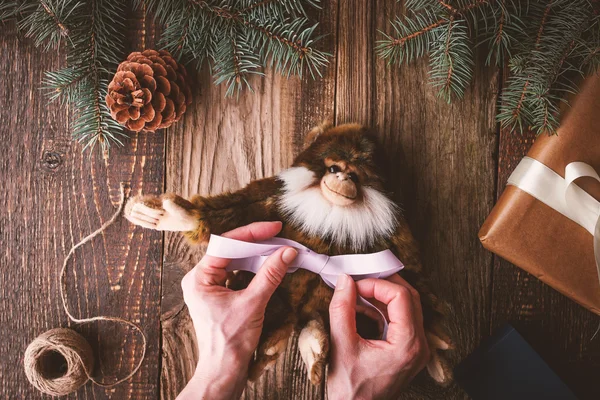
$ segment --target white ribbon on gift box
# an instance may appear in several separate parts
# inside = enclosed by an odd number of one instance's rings
[[[521,189],[583,227],[593,235],[593,242],[596,265],[600,284],[600,202],[586,192],[574,183],[579,178],[588,177],[600,182],[600,178],[597,172],[589,165],[583,162],[570,162],[565,169],[565,178],[535,159],[528,157],[524,157],[509,178],[508,183]]]
[[[281,238],[273,238],[256,243],[246,242],[215,235],[211,235],[206,253],[208,255],[232,260],[227,267],[228,271],[242,270],[256,273],[262,266],[268,257],[278,249],[285,246],[294,247],[298,252],[297,257],[288,268],[287,273],[295,272],[299,268],[307,270],[319,275],[329,287],[335,287],[339,275],[346,274],[356,280],[367,278],[386,278],[404,268],[402,262],[389,250],[368,254],[353,254],[334,256],[329,256],[317,253],[294,241]],[[383,323],[382,340],[386,338],[388,323],[381,310],[362,297],[358,296],[358,303],[372,308],[381,316]]]

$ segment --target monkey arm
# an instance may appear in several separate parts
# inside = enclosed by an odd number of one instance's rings
[[[281,183],[274,177],[252,182],[244,188],[236,192],[207,197],[195,196],[188,200],[174,194],[166,194],[159,197],[155,196],[140,196],[130,199],[125,209],[125,215],[132,223],[151,229],[166,231],[181,231],[192,243],[200,243],[208,241],[210,234],[219,234],[256,221],[278,220],[275,204],[275,196],[279,190]]]
[[[241,190],[231,193],[226,193],[209,197],[195,196],[190,199],[198,222],[198,228],[185,232],[186,238],[195,243],[207,242],[211,234],[220,234],[236,228],[253,222],[278,220],[278,214],[275,205],[275,196],[279,191],[281,183],[274,177],[253,181]]]

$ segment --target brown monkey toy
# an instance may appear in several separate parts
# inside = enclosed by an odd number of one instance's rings
[[[378,252],[389,248],[406,266],[400,274],[419,291],[424,313],[425,325],[432,356],[427,368],[434,381],[444,384],[451,380],[450,369],[439,351],[449,349],[451,344],[442,327],[443,311],[437,298],[428,290],[422,275],[417,245],[397,206],[386,193],[376,144],[365,128],[353,123],[334,127],[325,124],[312,130],[307,137],[307,146],[296,158],[292,166],[273,177],[254,181],[239,191],[210,197],[194,196],[189,201],[171,193],[160,196],[141,196],[130,199],[125,210],[126,217],[133,223],[147,228],[166,231],[181,231],[193,243],[207,243],[211,234],[219,234],[253,222],[278,220],[284,223],[279,236],[296,241],[316,252],[329,255]],[[298,345],[311,382],[317,386],[322,380],[329,350],[328,308],[333,292],[316,274],[302,269],[286,276],[267,306],[262,335],[248,374],[251,380],[257,379],[267,367],[271,366],[285,349],[288,339],[294,331],[299,333]]]

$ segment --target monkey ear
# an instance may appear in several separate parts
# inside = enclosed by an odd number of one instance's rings
[[[332,123],[328,121],[323,121],[323,122],[315,127],[310,131],[309,131],[304,140],[304,149],[308,148],[318,137],[332,127]]]

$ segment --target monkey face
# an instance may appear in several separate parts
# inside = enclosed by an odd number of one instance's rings
[[[302,166],[312,171],[315,177],[314,186],[318,185],[323,195],[331,204],[343,207],[361,203],[366,186],[381,191],[382,179],[377,161],[375,143],[365,129],[359,125],[347,124],[334,127],[320,127],[308,134],[309,145],[296,159],[295,166]]]
[[[278,207],[284,219],[295,225],[307,234],[326,238],[339,245],[355,251],[360,251],[381,238],[388,237],[393,233],[397,222],[397,207],[384,191],[381,163],[383,159],[378,155],[376,143],[364,127],[353,124],[348,124],[335,127],[325,126],[317,127],[307,135],[308,146],[296,158],[291,168],[281,172],[277,177],[282,183],[281,192],[277,201]]]
[[[325,198],[335,205],[346,206],[353,204],[357,199],[359,194],[357,186],[358,182],[358,174],[354,171],[352,166],[343,161],[334,161],[330,158],[325,158],[326,171],[320,182],[320,187]]]

